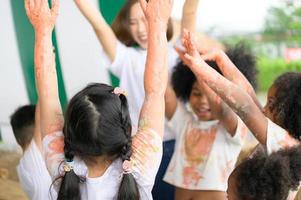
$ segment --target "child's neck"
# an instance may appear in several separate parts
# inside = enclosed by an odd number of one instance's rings
[[[84,161],[88,168],[88,177],[93,178],[99,177],[103,175],[110,165],[111,165],[112,161],[107,158],[108,157],[104,157],[100,156],[102,157],[95,157],[92,159],[85,159]]]

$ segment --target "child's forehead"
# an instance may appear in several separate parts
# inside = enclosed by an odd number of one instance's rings
[[[202,88],[200,84],[196,81],[195,81],[192,86],[192,90],[195,90],[202,91]]]

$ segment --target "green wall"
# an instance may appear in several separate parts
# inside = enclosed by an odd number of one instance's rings
[[[16,31],[17,42],[23,73],[26,85],[27,92],[30,103],[35,104],[37,100],[37,93],[35,88],[34,69],[34,32],[32,27],[26,15],[24,7],[24,1],[16,0],[11,0],[11,5],[14,23],[15,33]],[[119,10],[122,6],[125,0],[99,0],[100,9],[107,22],[111,24]],[[59,56],[59,51],[56,38],[55,31],[53,32],[52,38],[55,49],[56,64],[58,77],[59,91],[60,98],[63,109],[67,104],[67,97],[64,84]],[[116,77],[111,74],[112,85],[115,86],[119,85],[119,81]]]
[[[124,4],[125,0],[99,0],[100,9],[104,17],[109,24],[111,24],[115,18],[115,17],[122,6]],[[118,86],[119,84],[119,79],[111,73],[110,74],[111,81],[113,86]]]

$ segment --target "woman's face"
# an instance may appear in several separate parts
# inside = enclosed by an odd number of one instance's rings
[[[202,92],[201,87],[197,82],[196,80],[194,84],[193,84],[189,99],[189,102],[193,111],[197,116],[199,120],[204,121],[214,120],[212,119],[214,118],[211,112],[210,106],[206,95]]]
[[[130,10],[129,24],[130,30],[131,35],[137,44],[142,48],[146,49],[147,47],[147,22],[142,9],[141,8],[139,2],[133,4]]]

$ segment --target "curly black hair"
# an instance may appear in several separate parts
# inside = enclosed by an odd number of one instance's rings
[[[301,114],[300,116],[301,110],[301,72],[287,72],[278,77],[275,81],[273,85],[276,90],[275,97],[275,101],[273,104],[272,111],[276,113],[279,125],[285,129],[295,138],[301,140],[300,135],[301,137]]]
[[[255,57],[252,53],[243,43],[239,43],[239,44],[233,47],[229,47],[225,52],[231,60],[236,66],[244,75],[252,85],[255,89],[257,87],[256,74],[257,76],[256,61]],[[171,83],[175,92],[177,97],[184,102],[188,101],[193,85],[196,80],[196,78],[192,71],[180,60],[177,65],[174,67],[171,79]],[[221,73],[218,67],[215,62],[207,62],[208,66],[209,65],[220,73]]]
[[[239,165],[232,174],[231,176],[234,176],[235,180],[235,185],[239,194],[236,195],[240,198],[238,199],[259,200],[285,200],[288,195],[290,190],[297,190],[299,183],[301,180],[301,146],[296,146],[296,147],[284,149],[277,152],[275,152],[268,156],[265,152],[259,152],[252,157],[246,160]]]

